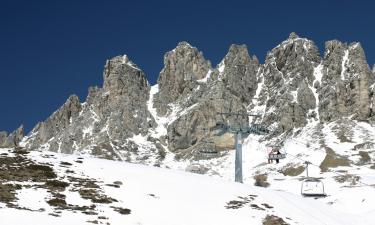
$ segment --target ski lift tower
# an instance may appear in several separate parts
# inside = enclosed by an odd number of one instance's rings
[[[217,128],[221,129],[223,133],[227,132],[234,133],[235,135],[235,147],[236,151],[235,162],[235,182],[243,183],[242,168],[242,138],[244,138],[250,134],[264,135],[269,133],[269,130],[259,124],[252,123],[251,125],[247,126],[234,126],[228,125],[224,123],[217,123],[216,126]],[[222,115],[239,116],[248,116],[259,117],[259,115],[250,114],[242,113],[231,113],[219,112],[217,113]]]

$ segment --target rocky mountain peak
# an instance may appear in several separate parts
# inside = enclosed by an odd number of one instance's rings
[[[264,111],[263,123],[275,128],[275,133],[279,133],[287,132],[297,127],[305,126],[308,122],[309,118],[318,119],[317,110],[317,98],[314,85],[317,79],[316,68],[321,62],[319,52],[314,42],[305,38],[301,38],[292,33],[289,38],[271,50],[267,55],[261,74],[264,78],[262,85],[262,89],[259,93],[259,99],[254,107]]]
[[[240,65],[243,65],[248,63],[248,62],[252,60],[252,58],[250,58],[248,51],[247,46],[243,44],[241,45],[236,44],[232,44],[230,47],[228,52],[224,59],[224,63],[225,61],[226,65],[229,65],[233,63]],[[256,60],[257,61],[256,57],[254,56]]]
[[[328,59],[331,57],[343,56],[344,55],[344,51],[347,47],[347,44],[341,42],[337,40],[331,40],[325,42],[325,50],[324,59]]]
[[[191,93],[196,85],[196,81],[205,78],[208,72],[211,68],[211,64],[210,61],[206,60],[201,52],[199,52],[197,48],[193,47],[186,42],[180,42],[175,49],[165,54],[164,59],[164,67],[160,73],[158,80],[159,92],[154,96],[154,101],[158,114],[165,115],[168,111],[168,104],[172,103],[181,98]]]
[[[353,118],[362,119],[368,118],[370,114],[370,108],[369,87],[371,79],[371,71],[367,63],[364,51],[359,43],[352,43],[348,45],[337,40],[327,41],[324,59],[324,67],[322,81],[321,97],[323,100],[320,107],[322,119],[326,121],[331,121],[342,117],[343,116],[353,116]]]
[[[24,136],[24,128],[22,124],[21,126],[11,133],[9,134],[5,131],[0,131],[0,148],[8,148],[17,147],[21,141]]]
[[[44,143],[51,139],[52,139],[62,131],[68,127],[79,114],[82,109],[82,106],[77,95],[71,95],[61,107],[56,111],[46,120],[37,124],[35,128],[30,132],[35,135],[29,135],[26,139],[28,146],[32,148],[37,147],[42,143]]]
[[[166,148],[174,154],[184,156],[195,156],[202,148],[223,149],[233,148],[233,135],[214,131],[217,123],[224,122],[238,126],[248,125],[250,121],[249,117],[240,118],[228,115],[222,115],[217,112],[250,113],[259,115],[253,122],[260,123],[273,131],[270,138],[289,135],[308,125],[312,126],[346,117],[362,120],[371,119],[374,114],[372,107],[375,103],[373,83],[375,79],[366,61],[365,53],[359,43],[346,44],[335,40],[326,43],[326,51],[322,60],[314,42],[291,33],[289,37],[269,52],[263,65],[259,63],[258,59],[250,54],[246,45],[234,44],[230,46],[227,54],[216,68],[212,68],[210,62],[204,58],[203,53],[186,42],[180,42],[177,47],[164,55],[164,67],[160,72],[157,85],[150,87],[144,72],[125,55],[117,56],[106,62],[103,74],[103,87],[90,87],[86,101],[81,104],[77,96],[71,96],[63,106],[43,122],[39,123],[28,137],[28,146],[35,147],[43,146],[50,150],[68,152],[72,149],[86,151],[109,158],[152,162],[155,163],[162,159]],[[154,158],[150,161],[148,157],[155,153]]]
[[[183,48],[195,48],[187,42],[186,41],[182,41],[180,42],[179,42],[176,48],[175,49],[175,50],[179,50]]]
[[[293,40],[294,39],[298,39],[299,37],[295,32],[291,32],[289,35],[289,38],[287,38]]]
[[[256,56],[250,57],[248,50],[246,45],[242,45],[232,44],[230,47],[228,52],[222,61],[218,66],[217,71],[213,76],[213,77],[217,76],[221,81],[223,81],[226,87],[231,93],[240,98],[244,103],[249,104],[251,100],[255,93],[257,87],[256,76],[260,69],[260,65],[258,60]]]
[[[109,92],[113,92],[117,94],[121,94],[122,92],[126,92],[128,86],[138,85],[142,88],[146,88],[149,86],[147,81],[145,75],[141,69],[129,59],[127,55],[117,56],[107,61],[105,67],[103,75],[104,84],[103,85],[104,90]]]
[[[32,131],[24,142],[26,147],[33,148],[41,147],[48,150],[70,153],[77,150],[84,150],[103,157],[115,159],[122,159],[123,155],[117,151],[119,147],[123,150],[133,148],[135,144],[128,139],[135,135],[147,133],[147,129],[153,126],[154,121],[147,109],[146,103],[149,98],[150,87],[143,71],[136,66],[126,55],[114,57],[106,62],[103,74],[103,87],[90,87],[86,102],[80,103],[78,97],[74,95],[70,96],[63,106],[61,107],[46,120],[38,124]]]

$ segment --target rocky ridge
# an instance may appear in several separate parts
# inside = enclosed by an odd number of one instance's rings
[[[24,136],[24,129],[22,124],[20,127],[13,132],[9,134],[8,133],[4,131],[0,131],[0,148],[9,148],[18,146],[20,142]]]
[[[23,140],[21,145],[33,149],[40,148],[53,151],[68,153],[79,151],[107,158],[159,165],[170,152],[183,157],[196,157],[203,148],[215,152],[233,148],[233,134],[221,133],[214,129],[218,122],[223,122],[238,126],[245,126],[252,122],[259,123],[270,128],[273,132],[265,138],[278,142],[308,125],[318,125],[346,118],[372,123],[374,116],[373,110],[374,100],[374,71],[368,66],[364,51],[359,43],[344,44],[336,40],[326,42],[324,57],[320,56],[318,49],[313,41],[299,37],[293,33],[288,38],[268,53],[264,64],[260,64],[257,58],[250,55],[245,45],[232,45],[223,60],[214,68],[198,49],[185,42],[179,43],[177,47],[164,55],[164,65],[156,85],[150,86],[143,71],[126,56],[117,56],[107,61],[103,74],[103,87],[91,87],[85,102],[81,103],[77,96],[71,96],[66,103],[45,121],[39,123]],[[251,113],[261,115],[255,118],[221,115],[217,112]]]

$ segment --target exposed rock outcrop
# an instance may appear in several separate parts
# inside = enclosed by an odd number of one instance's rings
[[[147,108],[146,103],[148,99],[150,87],[144,73],[125,55],[115,57],[107,61],[104,71],[103,76],[104,83],[102,88],[95,87],[91,87],[85,103],[81,104],[76,96],[71,96],[64,105],[45,121],[38,124],[33,130],[25,142],[28,147],[35,148],[42,146],[49,150],[67,153],[77,150],[84,150],[103,157],[122,159],[126,154],[119,153],[119,149],[126,151],[136,151],[137,147],[132,143],[128,139],[139,134],[144,136],[155,123]]]
[[[8,133],[4,131],[0,131],[0,148],[10,148],[19,146],[19,144],[22,139],[24,135],[24,129],[22,124],[20,127],[11,133],[9,135]]]
[[[323,62],[324,66],[321,89],[319,92],[320,97],[322,100],[319,106],[320,114],[323,121],[333,121],[343,117],[353,116],[354,119],[365,120],[370,116],[370,94],[369,89],[371,76],[371,72],[366,60],[364,52],[359,43],[354,43],[347,45],[335,40],[333,41],[326,42],[326,50]]]
[[[245,104],[249,104],[254,96],[257,88],[257,74],[260,69],[260,65],[258,59],[254,56],[250,59],[246,45],[231,45],[229,51],[225,57],[222,61],[218,66],[217,71],[217,79],[221,80],[225,84],[225,88],[231,92],[234,95],[240,98],[241,102]]]
[[[159,91],[154,98],[154,103],[159,115],[166,115],[170,110],[168,104],[175,102],[179,99],[181,99],[193,91],[197,81],[206,77],[211,68],[211,63],[204,58],[203,54],[186,42],[180,42],[175,49],[165,54],[164,59],[164,67],[161,71],[157,82],[159,86]]]
[[[280,140],[308,125],[317,125],[345,118],[355,120],[373,120],[375,100],[375,75],[366,62],[365,54],[359,43],[345,44],[335,40],[327,42],[323,59],[314,42],[291,33],[289,38],[274,48],[268,53],[264,64],[260,64],[255,56],[250,56],[245,45],[232,45],[221,63],[214,69],[198,49],[185,42],[180,42],[175,49],[164,55],[164,67],[160,73],[157,86],[151,88],[142,70],[125,56],[118,56],[106,61],[103,77],[103,87],[91,87],[85,102],[81,104],[77,96],[71,96],[64,105],[45,121],[38,124],[24,140],[27,147],[39,148],[68,153],[75,151],[86,151],[103,157],[158,164],[165,156],[168,150],[184,157],[195,156],[201,149],[209,147],[211,151],[233,149],[234,145],[233,134],[221,132],[215,128],[218,123],[224,123],[234,126],[248,126],[250,121],[261,124],[272,130],[268,138],[278,137]],[[219,112],[247,113],[259,115],[255,117],[223,115]],[[0,133],[0,143],[4,143],[8,136]]]
[[[314,74],[314,70],[319,64],[321,60],[316,46],[312,41],[300,37],[292,33],[288,39],[273,49],[267,56],[262,73],[263,81],[262,87],[257,105],[265,105],[264,113],[262,122],[266,125],[274,128],[274,134],[278,134],[290,131],[295,127],[301,127],[308,123],[307,118],[312,117],[318,117],[313,112],[316,106],[316,99],[313,92],[313,87],[315,79]]]

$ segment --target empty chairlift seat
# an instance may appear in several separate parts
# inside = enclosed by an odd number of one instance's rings
[[[301,195],[305,197],[325,197],[327,196],[324,189],[324,184],[320,179],[316,178],[308,177],[302,181],[301,188]]]

